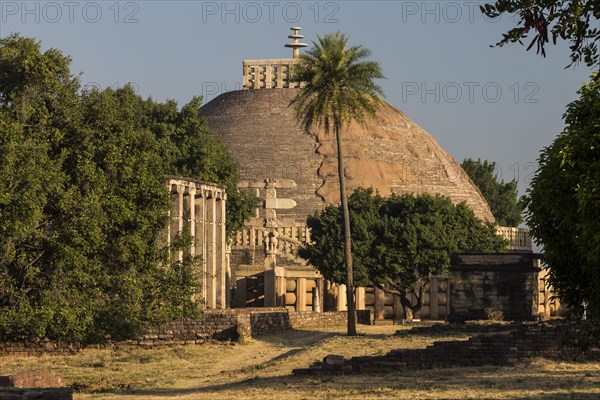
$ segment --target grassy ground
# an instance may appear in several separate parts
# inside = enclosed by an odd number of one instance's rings
[[[169,399],[342,399],[462,399],[466,398],[487,399],[600,399],[600,364],[587,362],[554,362],[538,359],[512,367],[459,368],[401,372],[384,375],[322,376],[297,377],[290,374],[293,368],[305,367],[329,354],[339,354],[349,357],[359,355],[385,354],[390,349],[423,348],[437,340],[467,340],[466,333],[427,334],[394,336],[396,330],[409,328],[388,325],[384,326],[358,326],[362,336],[350,338],[344,336],[344,328],[309,328],[260,337],[244,345],[227,343],[148,350],[141,349],[116,351],[85,351],[73,356],[45,356],[37,358],[0,357],[0,371],[43,368],[57,372],[77,388],[76,399],[132,400]]]

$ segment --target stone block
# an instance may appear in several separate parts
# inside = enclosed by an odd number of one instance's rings
[[[323,361],[323,365],[333,367],[338,366],[342,366],[344,363],[345,359],[343,356],[339,355],[328,355],[324,357]]]
[[[28,371],[18,371],[0,376],[0,387],[31,388],[37,388],[60,387],[64,386],[63,378],[52,372],[43,370],[30,370]]]

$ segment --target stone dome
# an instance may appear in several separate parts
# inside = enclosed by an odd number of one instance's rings
[[[265,198],[258,188],[268,179],[277,180],[277,198],[290,198],[298,204],[293,208],[278,210],[276,216],[290,224],[292,219],[299,223],[316,210],[320,210],[327,204],[339,204],[336,146],[334,134],[325,135],[321,130],[307,134],[295,119],[290,103],[299,89],[283,88],[278,89],[244,90],[224,93],[200,108],[200,114],[206,118],[209,128],[222,139],[240,165],[241,186],[256,187],[261,198]],[[394,193],[428,193],[448,196],[456,203],[465,201],[478,217],[487,221],[495,221],[490,208],[478,189],[454,158],[444,151],[434,138],[400,111],[384,102],[379,108],[375,117],[364,126],[353,124],[342,131],[348,194],[358,187],[373,187],[383,195]]]

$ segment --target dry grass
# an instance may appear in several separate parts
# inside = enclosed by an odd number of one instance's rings
[[[442,336],[418,335],[396,336],[392,334],[397,330],[406,328],[395,326],[360,326],[361,336],[353,338],[346,337],[342,328],[310,328],[260,337],[245,345],[215,344],[148,350],[139,349],[123,351],[85,351],[77,355],[30,358],[0,357],[0,371],[42,368],[59,373],[79,389],[75,399],[137,399],[286,399],[431,399],[435,398],[454,399],[474,398],[481,399],[600,399],[600,363],[552,362],[540,359],[512,367],[461,368],[418,371],[404,371],[393,374],[381,375],[298,377],[291,375],[292,368],[305,367],[329,354],[339,354],[347,356],[382,354],[394,348],[422,348],[437,340],[465,340],[467,335],[459,333]]]

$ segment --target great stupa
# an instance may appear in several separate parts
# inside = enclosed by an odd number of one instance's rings
[[[243,90],[225,92],[199,109],[209,127],[225,144],[240,166],[240,188],[251,188],[263,201],[262,206],[231,244],[230,260],[235,306],[284,306],[297,310],[332,308],[344,308],[344,296],[337,296],[338,288],[324,281],[317,271],[296,256],[297,247],[311,238],[306,225],[306,217],[329,204],[339,204],[335,135],[326,135],[321,131],[305,132],[295,118],[290,103],[299,91],[298,84],[290,81],[290,72],[297,61],[300,48],[305,47],[299,27],[293,27],[292,42],[285,45],[293,50],[293,59],[243,60]],[[342,132],[348,193],[358,187],[373,187],[383,195],[394,193],[428,193],[448,196],[456,203],[465,202],[481,220],[493,222],[494,218],[482,194],[454,158],[445,151],[432,136],[392,105],[384,101],[373,118],[363,126],[353,124]],[[357,289],[357,304],[369,308],[371,294]]]

